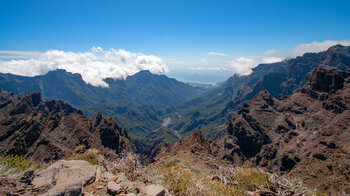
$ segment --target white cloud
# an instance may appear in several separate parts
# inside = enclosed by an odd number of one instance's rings
[[[232,67],[235,72],[240,75],[247,75],[251,74],[253,68],[262,63],[270,63],[279,62],[287,58],[293,58],[297,56],[300,56],[308,52],[319,52],[327,50],[330,47],[339,44],[347,46],[350,46],[350,40],[342,40],[338,41],[334,40],[326,40],[322,42],[316,42],[301,44],[297,46],[285,51],[271,50],[266,51],[263,56],[257,56],[253,57],[249,56],[244,56],[236,58],[227,64]]]
[[[97,46],[95,46],[91,48],[91,51],[96,52],[94,53],[101,52],[104,50],[99,46],[95,47]]]
[[[279,62],[283,60],[283,58],[279,57],[262,57],[260,61],[262,62],[260,63],[272,63]]]
[[[109,50],[104,50],[100,47],[93,47],[89,52],[67,52],[59,50],[50,50],[43,53],[28,53],[27,55],[36,57],[27,59],[4,61],[0,59],[0,72],[5,73],[10,73],[18,75],[29,76],[41,75],[46,73],[51,70],[64,69],[70,72],[81,74],[84,81],[92,85],[97,86],[108,87],[108,84],[102,80],[106,78],[115,78],[113,79],[125,78],[138,72],[141,70],[149,70],[153,73],[161,73],[168,72],[169,70],[163,59],[152,55],[147,55],[140,53],[134,53],[120,49],[120,50],[111,49]],[[14,54],[23,55],[23,52],[18,51],[0,51],[0,54]]]
[[[326,40],[322,42],[315,42],[317,41],[310,43],[302,44],[295,47],[289,52],[290,57],[300,56],[308,52],[319,52],[327,50],[330,47],[339,44],[346,46],[349,46],[350,44],[350,40],[343,40],[339,41],[333,40]]]
[[[219,56],[226,56],[226,54],[225,53],[213,52],[209,52],[206,54],[210,55]]]
[[[258,56],[254,56],[252,57],[239,57],[229,62],[228,65],[232,67],[235,73],[236,73],[239,75],[247,75],[251,74],[252,70],[252,68],[256,67],[258,64],[263,63],[269,63],[278,62],[284,59],[276,57],[266,57]]]

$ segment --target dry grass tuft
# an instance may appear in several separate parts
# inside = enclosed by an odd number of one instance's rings
[[[96,149],[92,148],[85,150],[81,150],[85,148],[82,146],[76,146],[77,152],[82,152],[80,153],[76,153],[70,157],[63,158],[66,160],[84,160],[89,162],[90,164],[95,165],[100,165],[102,161],[104,158],[102,154]]]
[[[134,181],[140,177],[141,175],[140,173],[142,168],[143,168],[141,164],[139,155],[136,154],[131,152],[125,152],[121,153],[118,159],[111,161],[113,162],[104,163],[108,165],[107,168],[111,168],[111,172],[116,173],[125,173],[126,177],[130,180]]]
[[[21,156],[15,155],[9,155],[5,156],[0,156],[0,160],[1,164],[9,168],[13,168],[15,171],[20,172],[24,171],[30,168],[36,169],[40,169],[45,167],[46,165],[44,164],[36,163],[32,161],[28,160]]]
[[[19,195],[37,195],[37,193],[32,186],[25,185],[21,185],[18,181],[24,173],[25,170],[32,169],[41,169],[47,166],[44,164],[39,164],[32,162],[34,161],[29,161],[24,158],[20,156],[14,155],[9,155],[7,156],[0,156],[0,195]]]

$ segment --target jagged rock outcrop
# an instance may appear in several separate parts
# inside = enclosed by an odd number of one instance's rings
[[[154,159],[156,164],[166,163],[172,160],[176,160],[181,162],[185,162],[190,165],[194,168],[199,170],[208,171],[217,169],[217,167],[222,165],[226,165],[226,162],[219,159],[213,154],[212,149],[216,144],[209,140],[203,136],[202,132],[196,131],[184,137],[180,141],[173,144],[171,146],[162,148]]]
[[[105,118],[99,113],[94,116],[89,120],[83,115],[81,111],[74,108],[70,105],[63,102],[54,100],[45,102],[41,100],[40,93],[26,93],[21,95],[17,95],[0,89],[0,153],[6,155],[10,154],[15,155],[21,155],[36,161],[47,162],[71,155],[77,145],[83,145],[87,148],[96,148],[102,153],[107,156],[112,156],[124,150],[131,150],[131,144],[125,131],[120,128],[112,118]]]
[[[331,193],[343,190],[346,194],[350,194],[350,131],[350,73],[341,71],[330,71],[318,68],[314,70],[307,85],[299,92],[282,99],[276,99],[267,91],[261,91],[250,101],[244,104],[241,110],[231,119],[227,129],[227,135],[218,141],[219,148],[213,150],[218,156],[237,164],[256,165],[266,168],[271,171],[290,175],[301,179],[309,186]]]
[[[182,138],[180,141],[175,143],[169,147],[166,147],[161,150],[157,156],[168,155],[173,155],[180,154],[184,152],[189,152],[199,154],[211,154],[211,149],[209,141],[204,137],[200,131],[196,131],[191,134],[187,136]]]

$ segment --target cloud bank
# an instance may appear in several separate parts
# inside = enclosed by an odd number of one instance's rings
[[[193,73],[191,76],[198,75],[197,78],[201,77],[205,78],[209,73],[212,74],[216,73],[221,75],[224,73],[229,75],[235,73],[241,75],[249,75],[258,64],[279,62],[286,58],[291,58],[302,55],[307,52],[318,52],[323,51],[334,45],[338,44],[350,46],[350,40],[343,40],[339,41],[331,40],[301,44],[287,50],[280,50],[272,49],[265,52],[260,56],[238,56],[234,58],[226,55],[225,53],[212,52],[208,52],[206,59],[193,60],[164,59],[156,56],[139,53],[133,53],[122,49],[118,50],[113,49],[105,50],[97,46],[86,52],[70,52],[59,50],[50,50],[45,52],[31,51],[0,51],[0,72],[26,76],[33,76],[46,74],[49,71],[57,69],[64,69],[70,72],[81,74],[84,81],[92,85],[97,86],[108,87],[108,84],[103,81],[106,78],[122,79],[134,74],[142,70],[149,70],[156,74],[168,72],[168,65],[173,69],[171,70],[179,75],[172,75],[180,80],[184,74],[190,75],[186,72]]]
[[[277,57],[269,57],[257,56],[255,57],[239,57],[229,62],[228,65],[232,67],[235,73],[241,75],[248,75],[252,73],[252,68],[256,67],[258,64],[265,63],[270,63],[279,62],[283,60],[283,58]]]
[[[153,73],[161,73],[168,72],[169,70],[163,59],[152,55],[147,55],[140,53],[133,53],[122,49],[118,50],[112,49],[104,50],[100,47],[93,47],[89,52],[69,52],[58,50],[50,50],[42,53],[38,52],[3,51],[0,52],[3,56],[8,57],[8,55],[17,55],[21,58],[25,57],[27,55],[31,57],[25,59],[16,59],[7,61],[3,60],[0,60],[0,72],[5,73],[10,73],[25,76],[33,76],[46,74],[49,71],[59,69],[64,69],[70,72],[81,74],[84,81],[92,85],[97,86],[108,87],[108,84],[102,80],[108,78],[120,79],[136,73],[142,70],[149,70]]]
[[[294,57],[303,55],[304,53],[311,52],[319,52],[327,50],[330,47],[338,44],[346,46],[350,46],[350,40],[343,40],[339,41],[333,40],[326,40],[322,42],[315,42],[303,44],[299,45],[295,47],[291,50],[289,52],[290,57]]]
[[[261,56],[241,56],[234,59],[226,64],[233,69],[236,74],[243,75],[248,75],[252,72],[252,68],[256,67],[258,64],[265,63],[270,63],[279,62],[287,58],[293,58],[297,56],[300,56],[308,52],[319,52],[327,50],[330,47],[339,44],[346,46],[350,46],[350,40],[343,40],[339,41],[333,40],[327,40],[320,42],[316,42],[301,44],[286,51],[280,51],[272,49],[267,51]]]

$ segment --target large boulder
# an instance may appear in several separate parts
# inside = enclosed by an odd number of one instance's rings
[[[92,165],[86,161],[78,160],[73,160],[69,161],[61,160],[56,162],[47,168],[43,170],[36,174],[32,182],[35,188],[38,189],[40,194],[45,195],[51,196],[62,195],[80,195],[82,191],[82,187],[95,181],[97,171],[99,166],[95,165]]]

